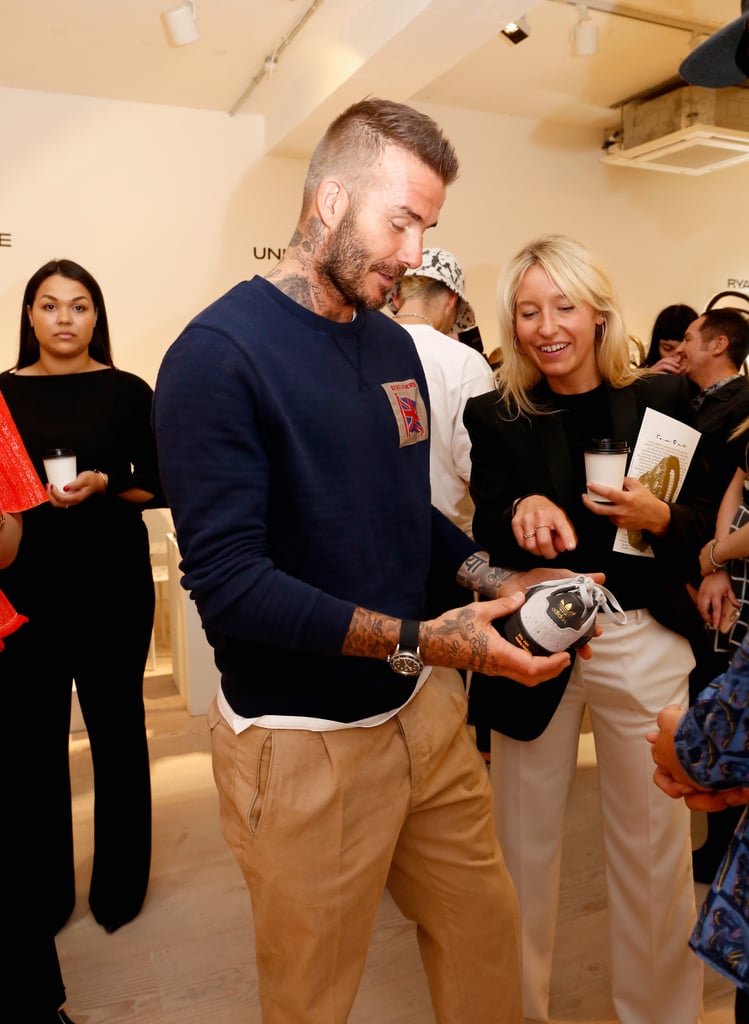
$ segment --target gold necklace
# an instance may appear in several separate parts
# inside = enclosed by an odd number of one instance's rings
[[[436,330],[435,326],[431,319],[421,314],[413,312],[415,313],[411,313],[395,314],[394,317],[396,319],[403,317],[410,317],[419,319],[427,323],[431,328]]]

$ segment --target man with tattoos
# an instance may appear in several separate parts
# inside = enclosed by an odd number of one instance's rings
[[[424,231],[435,225],[446,192],[459,171],[455,152],[433,120],[402,104],[371,98],[353,105],[333,122],[311,156],[298,226],[280,263],[267,277],[240,283],[192,321],[166,354],[156,382],[154,413],[163,482],[174,517],[186,587],[195,600],[222,679],[209,719],[223,832],[242,869],[252,900],[260,994],[264,1024],[346,1024],[364,968],[373,921],[385,886],[416,929],[439,1024],[521,1024],[515,895],[494,835],[488,774],[465,724],[466,698],[458,669],[475,669],[532,684],[557,676],[570,661],[566,652],[541,659],[508,644],[491,624],[523,603],[519,591],[533,582],[569,573],[548,571],[525,577],[489,565],[486,553],[429,504],[429,399],[421,363],[409,333],[379,311],[396,278],[421,263]],[[429,608],[430,578],[452,578],[490,599],[446,611]]]

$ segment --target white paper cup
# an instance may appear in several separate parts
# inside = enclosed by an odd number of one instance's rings
[[[60,448],[47,451],[42,458],[48,482],[53,485],[57,490],[62,491],[65,486],[75,480],[77,473],[77,462],[75,453],[71,449]]]
[[[627,461],[630,449],[628,443],[607,438],[593,440],[585,450],[586,483],[600,484],[622,490]],[[611,503],[601,495],[592,492],[588,488],[587,493],[589,498],[599,503]]]

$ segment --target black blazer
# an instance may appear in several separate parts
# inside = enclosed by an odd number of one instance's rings
[[[737,468],[744,465],[746,434],[733,441],[729,441],[730,434],[749,416],[749,379],[742,373],[705,397],[696,414],[696,426],[703,433],[712,474],[720,501]]]
[[[646,607],[660,622],[688,636],[700,621],[684,586],[693,577],[700,548],[713,534],[717,504],[701,439],[677,502],[671,504],[671,526],[665,538],[648,535],[655,557],[639,557],[611,552],[616,528],[583,507],[580,484],[582,452],[571,452],[561,410],[554,411],[556,399],[543,381],[533,395],[549,411],[531,417],[510,415],[495,391],[468,400],[463,419],[472,441],[471,493],[476,506],[472,529],[477,542],[489,552],[492,563],[523,569],[541,566],[563,566],[577,572],[606,571],[608,584],[626,609]],[[531,689],[504,679],[490,679],[474,674],[470,695],[473,721],[482,715],[494,729],[525,740],[540,734],[552,716],[566,686],[568,673],[558,680]],[[606,386],[612,435],[634,447],[643,416],[648,407],[695,426],[695,415],[685,377],[658,374],[644,376],[621,390]],[[578,550],[561,554],[551,563],[517,546],[511,529],[512,505],[517,498],[532,494],[543,494],[566,511],[578,534]]]

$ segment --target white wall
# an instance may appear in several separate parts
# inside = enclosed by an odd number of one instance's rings
[[[494,301],[496,278],[502,266],[520,247],[538,234],[551,231],[567,233],[594,249],[611,275],[621,298],[630,332],[648,342],[654,317],[668,303],[685,302],[701,310],[712,295],[731,286],[728,280],[743,279],[743,289],[749,293],[749,163],[704,175],[690,176],[603,165],[600,132],[513,118],[489,116],[463,110],[423,107],[424,111],[437,118],[461,155],[462,174],[452,187],[431,243],[453,250],[465,267],[469,298],[475,304],[486,351],[496,344]]]
[[[80,261],[99,280],[105,294],[116,363],[153,383],[162,354],[191,316],[241,278],[268,271],[292,234],[298,214],[306,162],[261,157],[262,123],[258,118],[0,88],[0,129],[4,141],[0,172],[0,369],[15,363],[22,292],[29,275],[50,258],[64,256]],[[438,226],[427,234],[427,244],[448,247],[462,261],[487,352],[496,345],[494,291],[498,270],[519,246],[541,231],[565,231],[592,247],[613,275],[627,313],[630,331],[647,339],[654,316],[665,304],[684,301],[700,308],[732,279],[749,280],[748,164],[697,177],[609,167],[600,162],[600,133],[445,107],[423,108],[440,122],[460,153],[463,172],[450,191]]]
[[[30,274],[51,258],[68,257],[84,265],[101,284],[108,311],[115,363],[153,383],[162,354],[190,317],[242,277],[265,271],[274,264],[253,259],[253,248],[286,244],[297,217],[305,164],[292,160],[258,159],[262,143],[262,120],[254,117],[231,118],[224,114],[0,88],[0,131],[5,142],[0,167],[0,244],[4,233],[11,233],[11,247],[0,246],[0,369],[16,362],[22,293]]]

